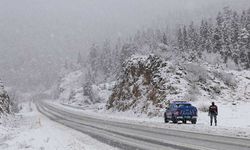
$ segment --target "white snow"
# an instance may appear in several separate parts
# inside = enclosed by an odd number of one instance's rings
[[[60,108],[69,110],[78,114],[80,113],[89,115],[96,118],[104,119],[112,121],[124,122],[128,123],[145,125],[151,127],[164,128],[176,130],[188,131],[202,133],[219,135],[246,138],[250,138],[250,126],[249,113],[250,103],[239,103],[236,105],[234,105],[219,103],[216,105],[219,107],[218,126],[210,126],[208,113],[202,112],[199,111],[198,121],[196,125],[190,124],[192,123],[182,124],[180,121],[178,124],[168,123],[164,123],[163,117],[154,117],[150,118],[145,114],[136,114],[132,111],[122,112],[112,111],[108,111],[104,109],[99,109],[105,106],[102,104],[96,105],[96,108],[92,107],[87,107],[80,109],[70,107],[61,105],[55,102],[54,103],[50,102],[51,104],[56,105]],[[159,110],[163,113],[164,109]],[[209,103],[206,104],[209,105]]]
[[[92,85],[94,96],[102,99],[99,104],[87,105],[81,107],[75,103],[72,103],[74,107],[68,107],[72,105],[69,103],[62,106],[56,103],[53,103],[65,109],[69,109],[78,113],[84,113],[102,119],[114,120],[122,122],[126,122],[156,127],[198,132],[231,136],[250,138],[250,115],[249,111],[250,105],[250,71],[245,70],[241,71],[231,70],[222,66],[211,65],[206,63],[202,64],[197,64],[189,63],[182,66],[178,65],[174,65],[174,63],[166,61],[166,67],[160,70],[161,76],[167,79],[166,86],[171,85],[171,86],[177,94],[169,92],[170,94],[167,95],[166,100],[190,100],[193,105],[200,109],[197,125],[187,124],[167,124],[163,123],[163,114],[164,110],[157,107],[150,107],[149,109],[153,110],[158,109],[155,111],[160,112],[160,116],[152,118],[138,111],[130,110],[126,112],[121,112],[109,110],[106,110],[106,103],[111,93],[112,87],[114,87],[115,82],[96,85]],[[208,107],[213,100],[219,108],[218,126],[210,126],[208,113],[200,110],[203,108],[208,108]],[[136,64],[140,61],[145,59],[145,56],[135,55],[130,59],[128,64]],[[64,85],[68,89],[74,88],[74,81],[72,86]],[[71,82],[71,76],[66,76],[67,81]],[[199,78],[206,81],[206,83],[200,82]],[[137,82],[142,82],[140,77]],[[190,86],[190,82],[195,84]],[[143,89],[143,84],[141,88]],[[188,75],[184,74],[188,73]]]
[[[111,150],[115,149],[92,138],[82,133],[69,128],[62,125],[54,122],[37,112],[33,104],[31,109],[26,103],[22,112],[15,117],[8,117],[8,120],[2,120],[3,124],[0,125],[0,150],[17,150],[21,149],[34,150],[100,150],[100,146],[104,150]]]
[[[66,101],[70,103],[74,103],[76,101],[69,101],[74,98],[71,97],[73,97],[79,102],[77,103],[81,103],[81,100],[85,99],[84,98],[82,94],[82,85],[81,85],[83,73],[79,70],[70,73],[66,75],[67,76],[62,78],[59,86],[60,94],[59,100],[63,102],[67,102]]]

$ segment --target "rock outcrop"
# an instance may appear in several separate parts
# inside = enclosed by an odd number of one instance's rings
[[[154,108],[153,107],[165,99],[166,93],[165,80],[162,76],[161,69],[167,66],[167,63],[163,61],[158,57],[154,55],[147,56],[135,56],[125,61],[123,65],[123,69],[121,74],[120,79],[115,86],[107,104],[107,109],[115,109],[121,111],[134,110],[134,112],[141,112],[148,113],[149,115],[153,113]]]

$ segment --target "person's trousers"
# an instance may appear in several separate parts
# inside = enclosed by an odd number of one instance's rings
[[[217,124],[217,115],[215,115],[211,114],[210,117],[210,124],[212,127],[213,121],[214,120],[216,126]]]

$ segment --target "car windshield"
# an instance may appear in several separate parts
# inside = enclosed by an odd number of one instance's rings
[[[181,107],[186,106],[184,107],[188,106],[191,106],[191,104],[177,104],[177,107]]]

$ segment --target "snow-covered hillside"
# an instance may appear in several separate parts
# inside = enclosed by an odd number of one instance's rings
[[[87,106],[98,103],[105,103],[111,94],[114,83],[113,82],[100,84],[97,85],[89,83],[83,81],[85,75],[83,70],[78,70],[71,72],[62,77],[59,83],[58,89],[59,91],[58,95],[58,99],[61,103],[76,106]]]
[[[158,110],[157,105],[166,101],[181,100],[191,101],[197,103],[202,111],[206,111],[204,109],[211,101],[229,103],[236,105],[240,102],[250,102],[250,71],[237,71],[227,70],[221,66],[214,66],[206,63],[202,64],[189,63],[181,64],[174,64],[159,57],[152,55],[146,56],[138,55],[134,55],[125,62],[123,66],[123,72],[115,87],[107,105],[109,109],[120,111],[132,110],[136,113],[145,113],[149,115],[159,113]]]
[[[3,83],[0,79],[0,117],[1,119],[1,115],[6,113],[10,113],[10,100],[6,90],[5,91]]]
[[[99,84],[87,84],[82,81],[84,78],[84,72],[80,70],[74,71],[67,74],[61,79],[59,86],[60,91],[59,95],[59,99],[61,103],[77,106],[89,106],[101,109],[107,109],[111,111],[123,112],[127,111],[139,114],[145,114],[152,116],[162,115],[159,106],[164,105],[166,101],[181,100],[191,101],[201,112],[205,112],[209,104],[213,101],[228,107],[242,105],[246,102],[250,102],[250,71],[246,70],[241,71],[231,70],[219,65],[213,65],[206,63],[178,63],[153,55],[134,55],[126,60],[123,65],[123,69],[120,76],[117,81],[110,82]]]

